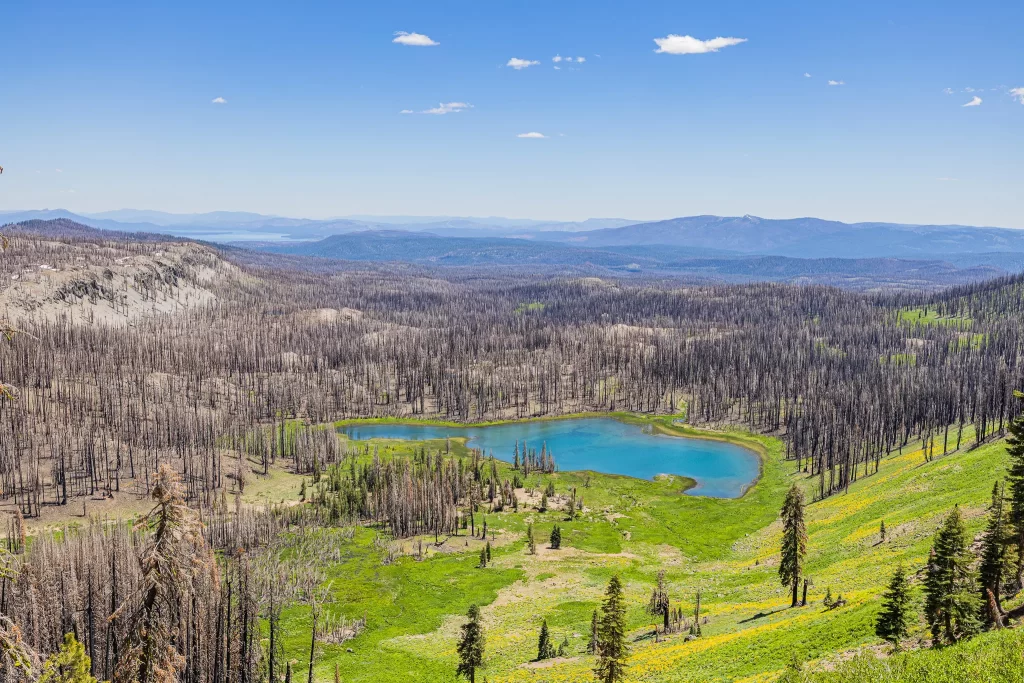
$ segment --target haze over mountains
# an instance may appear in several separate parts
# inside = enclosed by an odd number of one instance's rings
[[[952,225],[913,225],[877,222],[851,224],[814,218],[768,219],[749,215],[740,217],[694,216],[644,223],[615,218],[568,222],[497,218],[354,216],[320,220],[271,216],[242,212],[183,214],[127,209],[83,216],[60,210],[0,213],[0,223],[63,218],[98,229],[168,234],[230,244],[273,253],[354,261],[397,261],[442,266],[533,266],[555,272],[659,276],[732,281],[766,280],[828,284],[863,289],[882,287],[938,287],[1024,271],[1024,230]]]

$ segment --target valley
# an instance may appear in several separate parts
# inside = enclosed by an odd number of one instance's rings
[[[995,484],[1009,475],[1006,434],[1020,410],[1022,284],[1018,276],[929,293],[900,290],[869,295],[841,289],[766,283],[720,285],[346,262],[310,259],[160,237],[109,233],[60,221],[9,226],[0,293],[12,333],[0,353],[0,374],[10,394],[0,406],[0,508],[7,520],[2,610],[27,657],[56,651],[69,628],[92,650],[92,668],[103,681],[120,675],[114,649],[134,632],[116,610],[145,604],[135,587],[148,578],[138,560],[158,528],[144,516],[173,508],[187,531],[190,582],[171,587],[182,621],[189,670],[202,679],[229,665],[239,677],[324,681],[449,680],[460,662],[455,648],[471,605],[485,636],[482,673],[490,681],[579,681],[592,676],[591,624],[612,576],[621,581],[628,681],[872,680],[875,665],[979,667],[975,654],[1017,642],[1017,629],[965,638],[951,655],[931,652],[921,594],[936,530],[956,507],[975,546],[984,541]],[[806,605],[790,606],[791,586],[780,581],[781,507],[794,489],[806,500]],[[874,635],[888,577],[899,565],[907,568],[913,599],[902,656]],[[1011,626],[1024,611],[1012,582],[1014,545],[1008,546],[1001,608]],[[649,608],[659,590],[670,618]],[[537,652],[541,627],[549,630],[550,650]]]

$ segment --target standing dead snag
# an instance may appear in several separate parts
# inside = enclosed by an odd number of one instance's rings
[[[188,604],[193,582],[200,572],[214,570],[213,558],[202,534],[202,525],[185,503],[177,476],[168,465],[164,464],[158,468],[152,491],[156,506],[136,524],[135,529],[150,533],[141,550],[139,559],[142,578],[138,591],[126,600],[110,618],[125,620],[126,639],[114,672],[114,683],[175,683],[184,661],[175,644],[178,639],[179,607]]]

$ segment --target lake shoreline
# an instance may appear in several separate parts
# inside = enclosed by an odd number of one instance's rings
[[[471,429],[586,419],[610,419],[625,424],[643,428],[649,426],[652,430],[643,432],[649,435],[662,435],[676,438],[719,442],[738,447],[756,458],[757,473],[735,496],[694,493],[687,494],[711,499],[732,500],[742,499],[757,486],[764,474],[767,455],[766,448],[754,434],[738,431],[725,432],[677,424],[672,421],[679,419],[679,415],[648,415],[617,411],[613,412],[585,412],[527,418],[519,420],[495,420],[475,422],[463,422],[405,417],[354,418],[335,421],[330,424],[342,434],[347,427],[386,425],[417,427],[434,427],[456,429]],[[682,492],[686,493],[702,486],[701,480],[688,474],[669,472],[659,472],[649,477],[632,475],[619,472],[606,472],[591,468],[573,468],[559,471],[572,472],[592,472],[603,476],[628,477],[644,481],[652,480],[662,476],[674,477],[686,480],[686,485]],[[450,438],[466,445],[474,438],[471,434],[423,439],[392,437],[367,437],[373,438],[415,441],[426,441]],[[498,461],[509,462],[498,456]]]

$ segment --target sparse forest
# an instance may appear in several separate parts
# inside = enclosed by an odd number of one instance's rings
[[[359,620],[338,621],[323,610],[329,567],[346,540],[324,542],[369,527],[397,540],[422,536],[488,538],[485,515],[520,509],[523,489],[558,471],[549,452],[486,454],[423,446],[402,459],[338,439],[330,423],[351,418],[404,418],[472,422],[616,411],[665,416],[685,426],[739,429],[780,439],[787,468],[802,473],[811,500],[823,501],[878,473],[884,458],[913,446],[926,461],[1002,438],[1020,408],[1013,389],[1024,386],[1024,276],[929,293],[888,292],[864,294],[829,288],[766,284],[732,285],[542,277],[507,269],[398,267],[272,255],[143,237],[111,236],[54,222],[3,229],[11,243],[0,257],[0,292],[9,331],[0,351],[0,375],[9,395],[0,402],[0,495],[6,532],[0,603],[0,669],[6,681],[35,680],[70,632],[90,659],[90,674],[103,681],[247,683],[292,678],[280,628],[282,610],[297,603],[309,606],[305,668],[311,682],[319,643],[343,643],[361,630]],[[622,587],[616,577],[596,632],[599,677],[612,682],[626,676]],[[302,478],[302,500],[275,506],[242,504],[246,487],[279,471]],[[780,574],[796,608],[801,580],[806,602],[803,517],[791,537],[792,562]],[[983,616],[974,604],[935,635],[951,641],[978,629]],[[650,612],[666,625],[682,623],[663,587]],[[472,681],[482,657],[472,628],[460,670]],[[557,497],[571,524],[583,507],[574,484]],[[571,545],[570,529],[554,526],[548,551]],[[884,633],[898,640],[906,631],[898,614]],[[474,551],[487,572],[489,546]]]

